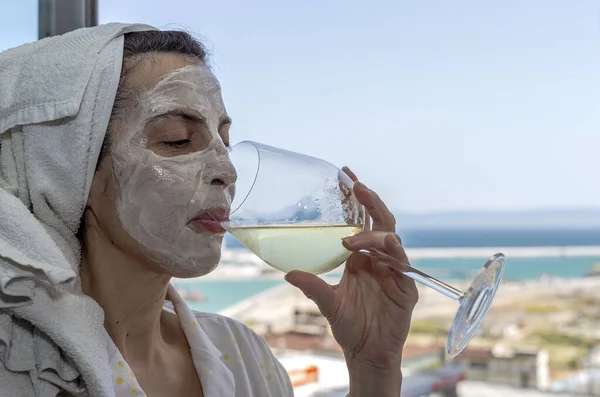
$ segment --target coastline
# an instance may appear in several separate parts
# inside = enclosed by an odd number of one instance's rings
[[[482,265],[491,255],[499,252],[505,254],[509,262],[511,258],[525,259],[530,258],[599,258],[600,263],[600,246],[551,246],[547,247],[470,247],[448,248],[406,248],[407,255],[413,261],[433,259],[454,259],[481,260]],[[201,277],[173,280],[178,284],[194,283],[208,281],[262,280],[283,280],[284,274],[271,268],[250,251],[244,248],[236,248],[234,249],[224,249],[220,264],[213,272]],[[339,279],[341,273],[339,268],[322,276],[333,279]]]
[[[574,278],[566,279],[549,277],[536,280],[527,280],[503,281],[495,299],[497,303],[512,301],[518,296],[524,299],[534,299],[549,295],[561,294],[567,291],[582,289],[595,289],[600,288],[600,277],[580,278]],[[264,305],[271,306],[281,306],[281,302],[287,298],[297,306],[313,306],[312,301],[308,301],[302,294],[289,284],[281,284],[260,292],[244,300],[220,310],[220,314],[234,317],[243,317],[251,310],[262,309]],[[430,317],[441,313],[454,315],[457,306],[455,302],[425,286],[418,284],[420,297],[415,313],[415,318]],[[463,282],[452,285],[458,288],[467,290],[469,283]]]
[[[450,259],[473,258],[488,257],[498,252],[504,253],[507,257],[522,258],[528,258],[535,257],[539,258],[560,257],[595,257],[600,256],[600,246],[552,246],[540,247],[506,247],[442,248],[406,248],[407,255],[411,258],[416,259]]]

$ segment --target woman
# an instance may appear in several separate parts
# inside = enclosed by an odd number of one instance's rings
[[[97,86],[87,83],[82,104],[70,119],[42,125],[64,131],[68,124],[89,116],[93,127],[108,125],[102,138],[85,140],[92,170],[79,203],[64,211],[47,201],[57,219],[80,216],[79,244],[73,243],[72,228],[53,228],[32,200],[22,198],[23,187],[3,190],[21,199],[53,238],[68,260],[78,256],[65,247],[82,247],[78,270],[80,283],[54,286],[48,270],[33,272],[36,283],[32,306],[44,296],[58,293],[92,298],[104,312],[105,337],[87,336],[89,346],[105,343],[108,359],[86,366],[88,355],[72,349],[59,328],[73,325],[64,323],[54,329],[19,305],[13,310],[5,297],[1,312],[12,320],[13,334],[28,320],[34,335],[57,346],[70,371],[56,370],[59,380],[30,375],[31,382],[19,377],[7,353],[2,361],[7,371],[0,373],[0,383],[18,385],[20,395],[33,395],[43,383],[48,396],[73,394],[129,396],[293,396],[288,377],[263,340],[242,324],[218,315],[192,312],[170,284],[171,277],[198,277],[209,273],[218,265],[223,233],[217,223],[227,216],[236,174],[228,159],[230,119],[223,104],[219,83],[207,66],[205,49],[185,32],[162,32],[144,25],[113,25],[92,28],[53,40],[71,43],[52,47],[57,62],[91,62],[87,59],[72,59],[69,51],[84,42],[99,45],[98,60],[106,60],[106,48],[116,44],[124,57],[110,60],[121,73],[117,81],[99,77]],[[294,271],[284,277],[315,302],[330,323],[334,337],[343,350],[350,375],[350,396],[399,396],[402,379],[400,369],[403,348],[417,294],[414,283],[384,263],[354,252],[347,262],[341,282],[333,287],[311,274]],[[342,242],[351,251],[375,247],[403,260],[407,259],[395,230],[395,218],[376,194],[357,181],[353,191],[372,219],[372,229]],[[19,133],[29,138],[25,124],[41,128],[37,115],[31,124],[23,121],[8,123],[11,140],[3,139],[0,154],[16,150]],[[52,169],[44,175],[48,179],[83,173],[76,163],[53,158],[57,166],[41,165],[36,170]],[[24,271],[28,268],[3,251],[0,243],[0,269]],[[102,378],[102,372],[107,372],[113,381],[111,391],[89,380]],[[116,97],[98,99],[98,92],[117,83]],[[27,155],[30,146],[24,144],[24,167],[38,159]],[[54,305],[56,315],[77,316],[73,312]],[[11,113],[13,108],[0,101],[0,115]],[[83,381],[77,392],[69,382],[77,378]],[[14,168],[1,161],[0,175]],[[95,98],[93,110],[84,106],[86,98]],[[0,54],[0,70],[10,70]],[[102,106],[113,108],[102,117]],[[45,68],[33,77],[49,73]],[[10,291],[7,282],[2,292]]]

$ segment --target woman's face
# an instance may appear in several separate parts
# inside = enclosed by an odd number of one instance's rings
[[[229,119],[224,108],[219,82],[203,63],[192,63],[179,55],[162,55],[154,62],[144,62],[127,81],[136,93],[136,98],[112,137],[111,150],[95,176],[88,206],[95,214],[96,222],[107,238],[121,249],[150,258],[153,265],[172,276],[179,277],[201,276],[213,270],[219,262],[224,231],[218,222],[228,217],[236,174],[227,154]]]

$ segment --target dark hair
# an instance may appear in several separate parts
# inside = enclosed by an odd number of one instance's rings
[[[110,149],[112,132],[118,120],[120,120],[127,111],[131,102],[135,100],[135,93],[128,84],[128,77],[145,62],[151,62],[156,60],[156,56],[162,54],[179,54],[206,62],[207,52],[204,46],[187,32],[181,31],[160,31],[145,31],[128,33],[124,35],[123,63],[117,92],[112,110],[108,128],[99,156],[96,166],[96,170]],[[77,234],[79,241],[83,243],[85,232],[85,217],[83,214]]]

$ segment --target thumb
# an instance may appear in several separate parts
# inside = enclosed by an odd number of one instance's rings
[[[336,304],[336,298],[334,289],[323,280],[317,276],[313,274],[301,271],[293,270],[285,275],[285,279],[287,282],[301,290],[305,296],[315,302],[322,314],[327,318],[332,318],[337,309]]]

